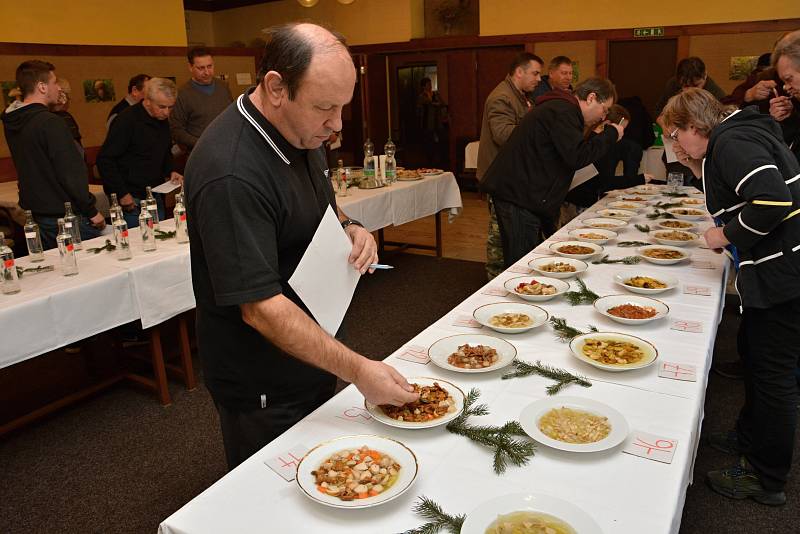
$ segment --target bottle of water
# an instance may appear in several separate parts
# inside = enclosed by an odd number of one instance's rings
[[[124,218],[120,218],[115,223],[115,233],[118,237],[117,244],[117,259],[121,261],[132,259],[132,253],[130,245],[128,227]]]
[[[81,250],[82,248],[79,219],[78,216],[74,215],[72,211],[71,202],[65,202],[65,213],[64,217],[65,227],[72,234],[74,249],[77,250]]]
[[[336,186],[336,195],[343,197],[348,196],[348,187],[346,171],[343,164],[343,160],[339,159],[337,162],[337,168],[335,172],[334,182]]]
[[[373,158],[374,146],[370,139],[367,139],[364,145],[364,152],[365,154],[363,166],[363,179],[368,184],[367,187],[374,187],[375,185],[376,171]]]
[[[384,146],[385,164],[384,174],[386,183],[390,185],[396,181],[396,161],[394,157],[396,150],[395,144],[392,141],[390,137]]]
[[[186,208],[184,204],[184,193],[178,193],[175,197],[176,202],[174,210],[174,214],[176,237],[177,243],[189,243],[189,238],[187,220]]]
[[[24,226],[24,232],[26,240],[29,258],[31,262],[39,262],[44,261],[44,253],[38,224],[34,221],[31,210],[25,210],[26,222]]]
[[[117,222],[122,216],[122,211],[121,207],[118,202],[117,195],[116,193],[110,193],[110,202],[109,213],[110,217],[111,225],[113,232],[115,244],[118,244],[118,235]]]
[[[155,231],[154,222],[151,211],[143,207],[140,209],[139,220],[139,225],[142,241],[143,251],[147,252],[156,250],[157,246],[155,236]]]
[[[147,186],[146,189],[146,198],[147,204],[146,209],[150,212],[153,222],[153,229],[159,229],[159,220],[158,207],[157,202],[153,195],[151,187]],[[143,202],[141,208],[141,209],[145,209]]]
[[[56,238],[60,255],[61,267],[62,275],[67,276],[78,275],[78,268],[73,235],[70,229],[67,228],[65,219],[59,217],[58,222],[58,234]]]
[[[21,289],[19,284],[18,275],[13,253],[9,247],[5,245],[5,239],[4,234],[0,231],[0,288],[3,294],[14,294],[19,293]]]

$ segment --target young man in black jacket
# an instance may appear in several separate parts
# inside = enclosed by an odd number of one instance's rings
[[[95,209],[95,198],[89,191],[87,170],[82,157],[74,143],[72,134],[64,119],[48,111],[48,107],[57,104],[60,90],[53,65],[43,61],[34,60],[24,62],[16,69],[16,79],[22,93],[23,106],[2,115],[5,135],[18,176],[19,204],[23,209],[30,210],[39,226],[44,247],[48,249],[56,247],[57,219],[65,215],[64,202],[72,202],[73,209],[80,218],[81,235],[83,239],[97,238],[105,224],[104,216]]]
[[[97,165],[107,194],[115,193],[123,210],[123,215],[129,227],[138,227],[139,207],[147,186],[154,187],[168,180],[181,181],[183,177],[172,170],[171,137],[168,119],[176,100],[176,86],[171,80],[163,78],[150,78],[145,87],[145,96],[143,100],[120,113],[114,121],[97,157]],[[165,216],[162,195],[155,194],[160,220]]]
[[[564,201],[575,171],[595,161],[607,152],[623,136],[623,128],[616,124],[611,124],[601,133],[588,140],[584,139],[584,127],[604,120],[610,106],[614,103],[616,92],[612,83],[606,79],[590,78],[578,85],[574,95],[557,89],[537,99],[535,109],[527,114],[498,154],[484,176],[481,189],[492,197],[497,215],[503,246],[505,266],[509,267],[541,243],[545,236],[554,231],[561,205]]]

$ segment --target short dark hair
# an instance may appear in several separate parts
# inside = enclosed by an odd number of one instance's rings
[[[210,50],[205,47],[201,46],[197,46],[192,48],[188,50],[187,57],[189,65],[193,65],[195,57],[212,56]]]
[[[615,102],[617,98],[617,93],[614,84],[609,80],[605,78],[594,77],[584,80],[575,87],[574,93],[577,98],[586,101],[590,93],[595,93],[599,101],[605,102],[612,98]]]
[[[49,73],[55,70],[55,66],[51,63],[40,60],[31,60],[21,63],[16,70],[16,80],[21,92],[21,96],[23,99],[34,92],[36,84],[40,82],[47,83],[49,80]]]
[[[678,63],[676,71],[676,80],[679,86],[683,87],[688,86],[693,86],[695,82],[706,76],[706,67],[703,61],[698,57],[690,57],[683,59]]]
[[[618,104],[615,104],[609,107],[606,119],[607,120],[613,123],[619,124],[620,120],[624,118],[629,124],[631,120],[630,114],[626,108]]]
[[[138,74],[130,79],[128,85],[128,93],[130,94],[135,86],[137,90],[141,91],[143,90],[145,82],[152,78],[150,75],[144,74]]]
[[[265,30],[266,42],[264,53],[259,64],[258,75],[258,83],[262,84],[267,72],[274,71],[281,75],[283,83],[287,89],[289,100],[294,100],[303,78],[309,67],[315,51],[314,44],[304,37],[296,28],[300,23],[290,23],[271,27]],[[343,48],[347,50],[345,38],[340,34],[323,26]]]
[[[562,64],[566,64],[572,66],[572,60],[566,56],[560,55],[552,58],[548,66],[548,70],[554,70]]]
[[[516,55],[512,61],[509,68],[509,75],[513,75],[518,67],[525,67],[529,62],[534,61],[538,62],[540,65],[544,65],[543,60],[538,56],[532,53],[528,52],[523,52]]]

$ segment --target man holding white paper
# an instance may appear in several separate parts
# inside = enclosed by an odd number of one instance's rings
[[[187,161],[186,178],[193,283],[197,304],[197,336],[206,381],[219,413],[228,465],[231,470],[331,397],[338,377],[355,384],[369,402],[400,405],[418,398],[404,378],[390,366],[358,355],[320,328],[288,281],[306,252],[327,210],[332,209],[353,245],[347,261],[363,275],[377,259],[377,247],[371,234],[337,209],[330,180],[324,175],[327,167],[323,145],[332,132],[341,130],[341,109],[351,100],[357,74],[343,38],[319,26],[302,22],[270,28],[256,86],[237,99],[206,130]]]
[[[621,125],[611,123],[605,131],[588,140],[584,139],[584,126],[602,121],[616,98],[615,88],[610,81],[600,78],[589,78],[576,87],[574,95],[560,90],[552,91],[537,99],[535,109],[528,113],[499,152],[484,176],[481,189],[492,196],[500,229],[505,266],[510,267],[537,246],[554,230],[560,209],[576,171],[599,159],[624,134]]]

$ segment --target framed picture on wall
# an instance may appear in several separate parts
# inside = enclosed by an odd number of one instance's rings
[[[112,79],[93,79],[89,80],[84,80],[83,85],[85,100],[88,103],[110,102],[115,100],[115,95],[113,83]]]

